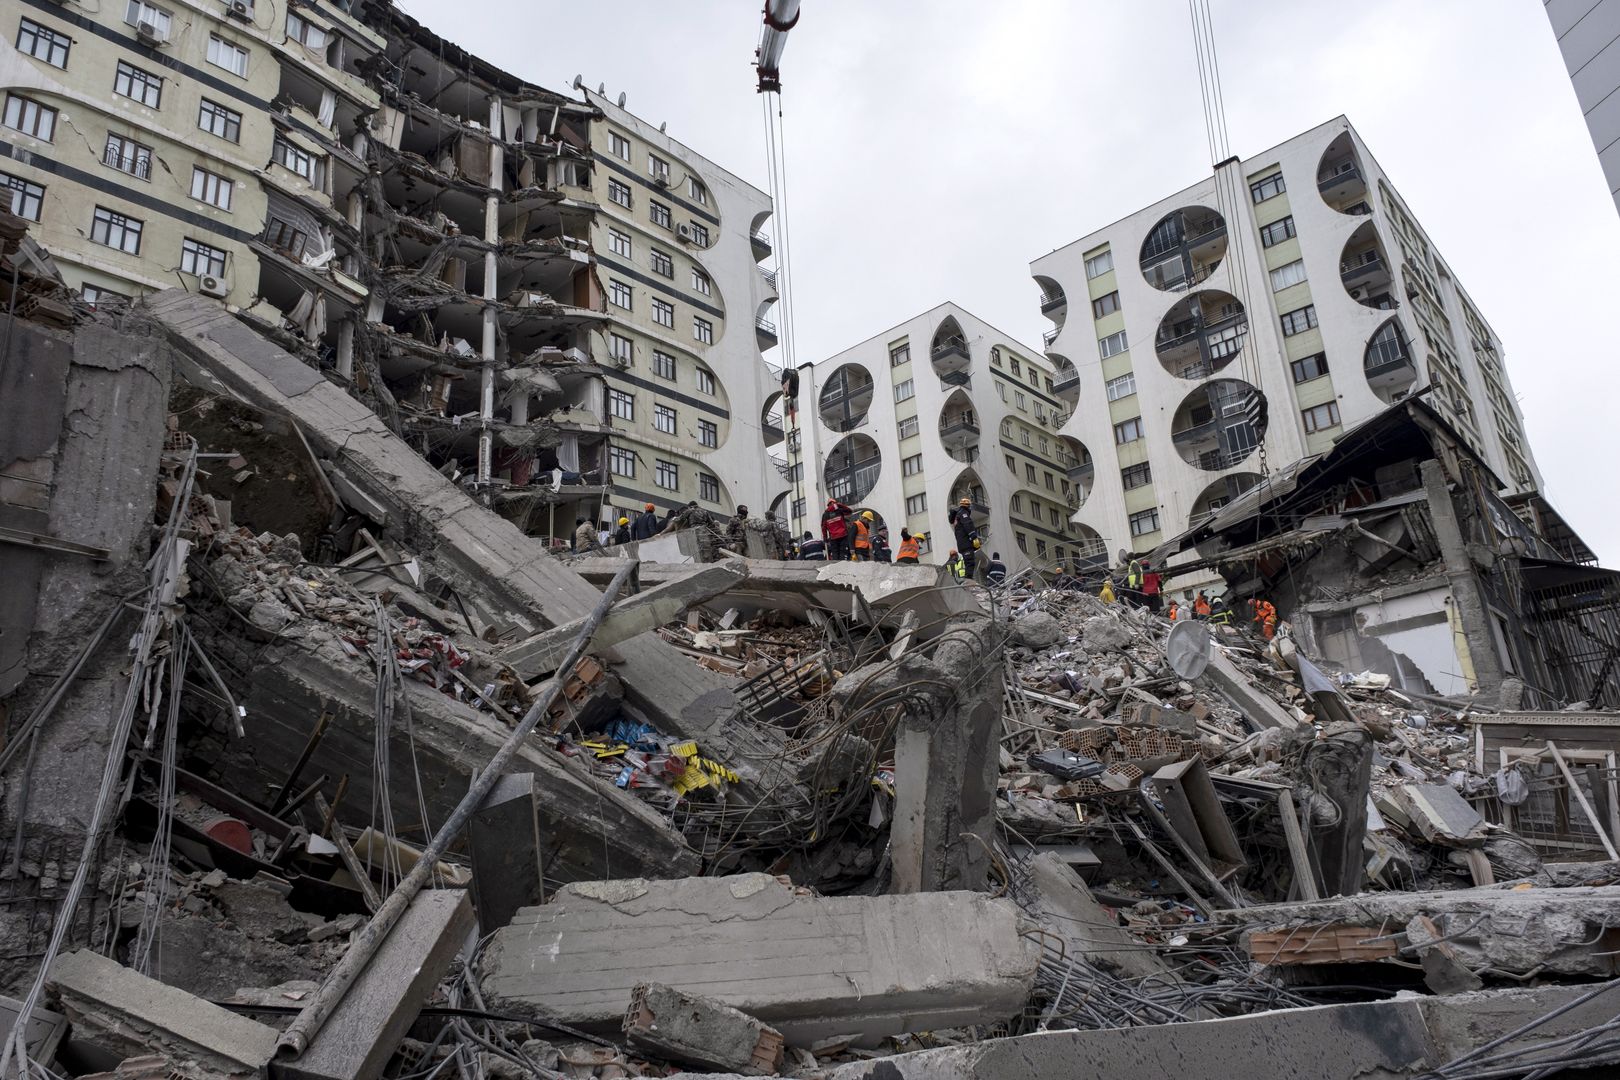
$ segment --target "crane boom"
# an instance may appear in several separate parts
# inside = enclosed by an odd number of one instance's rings
[[[758,93],[780,91],[779,63],[785,47],[787,33],[797,22],[799,16],[800,0],[765,0],[763,15],[763,28],[756,56],[756,69],[758,76]]]

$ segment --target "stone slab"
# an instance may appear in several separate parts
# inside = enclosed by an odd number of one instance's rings
[[[473,887],[480,927],[485,934],[509,923],[521,907],[539,904],[543,899],[543,876],[544,862],[535,776],[532,772],[502,776],[473,816],[467,829],[473,869]]]

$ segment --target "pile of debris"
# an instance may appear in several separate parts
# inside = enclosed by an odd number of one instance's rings
[[[857,1078],[1071,1076],[1075,1059],[1121,1071],[1270,1047],[1255,1075],[1417,1075],[1444,1066],[1450,1080],[1620,1060],[1612,999],[1620,920],[1614,716],[1504,713],[1396,689],[1384,675],[1324,672],[1295,640],[1191,623],[1037,582],[992,594],[927,567],[698,558],[673,544],[560,560],[441,474],[348,393],[216,306],[166,293],[147,311],[119,315],[170,405],[131,417],[120,511],[90,485],[59,485],[39,511],[42,531],[94,520],[97,558],[64,543],[28,554],[0,611],[27,610],[29,646],[5,695],[6,835],[15,838],[0,884],[0,928],[18,958],[0,971],[19,1017],[7,1054],[58,1074],[330,1077],[747,1075]],[[99,434],[64,427],[49,467],[77,477]],[[12,329],[33,350],[58,331],[19,321]]]

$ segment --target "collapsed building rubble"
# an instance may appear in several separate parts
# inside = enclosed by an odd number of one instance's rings
[[[325,1077],[669,1075],[678,1068],[814,1077],[1065,1076],[1076,1056],[1121,1074],[1185,1060],[1251,1064],[1259,1048],[1276,1074],[1509,1076],[1564,1062],[1620,1062],[1615,1005],[1619,715],[1595,710],[1504,709],[1502,684],[1460,694],[1354,664],[1292,618],[1277,636],[1183,622],[1029,574],[991,592],[930,566],[786,563],[749,548],[706,563],[666,542],[564,559],[469,495],[360,400],[260,326],[176,291],[134,308],[12,321],[0,384],[19,389],[27,421],[0,431],[8,574],[0,582],[5,731],[0,983],[35,1021],[5,1052],[66,1075],[212,1075]],[[60,1043],[35,1034],[50,1016],[65,1016]]]

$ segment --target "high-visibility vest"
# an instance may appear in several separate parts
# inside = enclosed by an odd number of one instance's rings
[[[1105,580],[1098,594],[1100,599],[1106,603],[1114,603],[1116,599],[1112,585],[1110,581]]]
[[[898,558],[903,559],[909,558],[914,559],[919,558],[919,543],[914,537],[907,537],[902,539],[898,549]]]
[[[1255,608],[1255,621],[1259,622],[1272,621],[1276,619],[1277,615],[1275,607],[1269,601],[1260,601]]]
[[[1168,605],[1167,612],[1168,621],[1177,621],[1179,609],[1177,602],[1173,601]]]
[[[966,569],[963,557],[959,554],[948,562],[948,566],[953,577],[959,581],[966,577]]]
[[[857,549],[866,549],[871,547],[870,527],[864,520],[856,520],[853,546]]]
[[[1209,616],[1211,608],[1210,603],[1201,596],[1194,600],[1194,611],[1195,615],[1204,616]]]
[[[1142,577],[1143,573],[1140,561],[1136,560],[1131,560],[1128,567],[1127,580],[1127,584],[1132,590],[1139,589],[1142,583]]]

